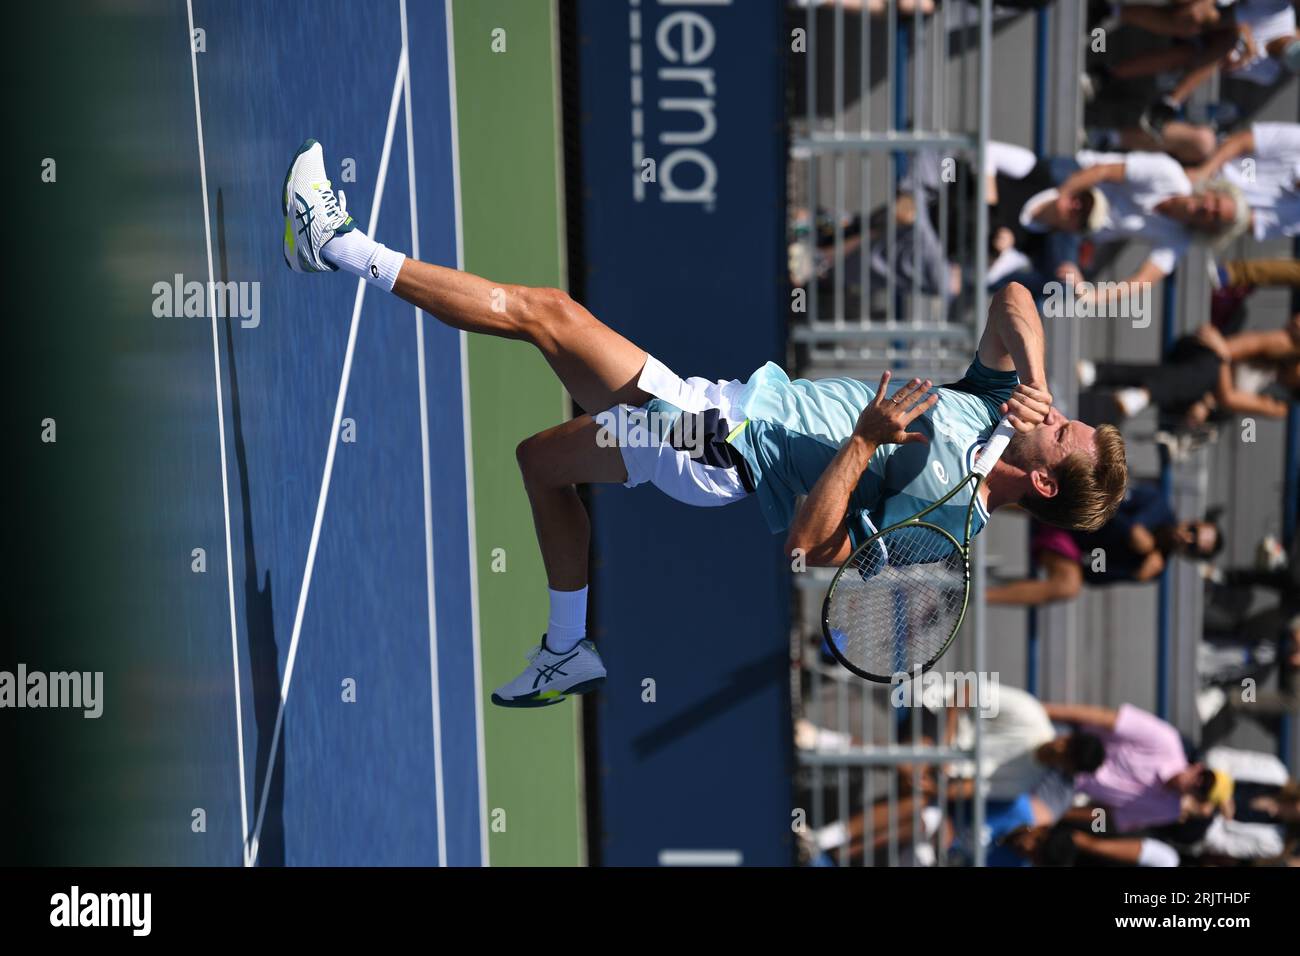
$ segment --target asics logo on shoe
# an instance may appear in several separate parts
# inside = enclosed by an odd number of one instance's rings
[[[299,209],[296,214],[296,218],[302,226],[297,230],[304,235],[309,236],[309,230],[313,218],[312,213],[312,208],[301,195],[295,193],[295,200],[299,205]]]
[[[578,652],[575,652],[566,657],[554,663],[537,668],[538,677],[534,679],[533,687],[535,688],[543,681],[548,682],[552,681],[556,675],[564,676],[568,676],[566,671],[561,670],[562,666],[566,664],[578,656]]]

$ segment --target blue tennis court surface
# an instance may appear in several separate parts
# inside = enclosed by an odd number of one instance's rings
[[[280,193],[287,163],[305,137],[322,141],[330,176],[360,223],[388,245],[446,265],[458,264],[453,123],[447,18],[442,2],[347,5],[318,23],[308,8],[195,1],[191,13],[203,47],[194,56],[203,145],[196,136],[196,114],[171,116],[173,160],[192,167],[193,196],[177,267],[187,281],[207,282],[207,242],[215,280],[259,284],[258,315],[217,319],[215,348],[219,362],[232,562],[227,576],[218,420],[211,352],[177,363],[171,385],[202,412],[194,432],[211,438],[177,473],[194,476],[174,523],[207,535],[206,619],[189,623],[192,661],[209,693],[198,700],[207,759],[194,796],[210,813],[204,861],[226,863],[252,862],[259,865],[478,864],[482,861],[481,732],[473,629],[461,345],[458,334],[392,297],[369,290],[357,308],[357,281],[344,275],[304,276],[289,272],[282,259]],[[166,82],[194,86],[184,4],[175,13],[174,45],[157,53]],[[357,321],[350,376],[337,437],[332,428],[354,313]],[[403,16],[408,38],[409,102],[404,89]],[[314,548],[313,533],[324,484],[328,492]],[[423,322],[424,389],[420,380],[419,320]],[[201,159],[206,176],[207,216],[202,210]],[[422,436],[421,401],[427,413],[427,442]],[[233,589],[233,649],[228,589]]]

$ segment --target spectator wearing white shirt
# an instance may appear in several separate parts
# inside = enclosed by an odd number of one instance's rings
[[[1138,293],[1142,284],[1159,281],[1173,272],[1176,263],[1192,242],[1201,239],[1224,243],[1246,229],[1249,210],[1244,208],[1238,191],[1226,184],[1195,185],[1179,163],[1167,154],[1138,152],[1125,154],[1082,151],[1077,156],[1081,168],[1055,189],[1048,189],[1030,198],[1021,209],[1021,220],[1028,229],[1085,233],[1099,243],[1139,237],[1153,249],[1136,273],[1111,287],[1116,293]],[[1060,279],[1078,278],[1078,267],[1070,264],[1059,271]]]
[[[1202,838],[1191,850],[1197,856],[1235,860],[1275,860],[1286,856],[1288,828],[1294,817],[1295,789],[1284,765],[1272,755],[1224,747],[1214,747],[1205,754],[1207,767],[1232,777],[1234,794],[1229,812],[1215,818]],[[1280,800],[1274,795],[1272,803],[1282,805],[1274,812],[1261,812],[1256,804],[1268,809],[1269,797],[1259,795],[1270,792],[1286,795]]]
[[[1105,760],[1105,749],[1100,737],[1086,732],[1058,735],[1041,701],[1025,690],[999,684],[997,691],[997,711],[993,716],[982,716],[978,709],[960,708],[954,743],[958,749],[974,749],[975,721],[981,721],[982,739],[982,764],[987,798],[991,800],[1012,800],[1022,794],[1031,792],[1052,772],[1068,775],[1092,773]],[[973,765],[967,764],[954,769],[954,777],[973,777]]]
[[[1171,28],[1154,31],[1199,38],[1198,43],[1185,43],[1142,52],[1111,68],[1102,67],[1088,76],[1094,91],[1114,80],[1127,80],[1177,71],[1182,74],[1174,90],[1146,109],[1139,124],[1159,140],[1166,125],[1176,118],[1194,91],[1217,71],[1228,77],[1269,87],[1287,75],[1300,72],[1300,35],[1292,0],[1241,0],[1223,12],[1187,4],[1175,34]],[[1173,11],[1146,10],[1139,18],[1146,29],[1156,28],[1162,21],[1172,27],[1176,21]],[[1135,14],[1129,11],[1128,22],[1135,22]]]
[[[1259,241],[1300,235],[1300,123],[1259,122],[1226,138],[1208,161],[1191,172],[1191,178],[1198,183],[1209,182],[1217,175],[1234,187],[1246,201],[1251,211],[1250,223],[1253,236]]]
[[[1286,75],[1300,72],[1300,33],[1297,29],[1296,12],[1291,0],[1240,0],[1234,7],[1235,21],[1239,29],[1244,27],[1247,38],[1246,48],[1240,57],[1226,68],[1229,78],[1243,80],[1269,87]]]

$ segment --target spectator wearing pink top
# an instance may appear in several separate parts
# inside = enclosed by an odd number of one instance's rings
[[[1212,815],[1217,807],[1209,801],[1215,775],[1201,764],[1188,764],[1179,733],[1170,723],[1127,703],[1117,710],[1086,705],[1044,704],[1047,714],[1053,721],[1088,728],[1101,737],[1107,757],[1096,771],[1076,777],[1076,789],[1088,797],[1094,807],[1105,808],[1110,831],[1125,833]],[[1084,814],[1076,817],[1081,822],[1091,822],[1091,810],[1084,807]]]

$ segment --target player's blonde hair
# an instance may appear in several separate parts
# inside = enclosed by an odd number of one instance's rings
[[[1094,432],[1095,455],[1090,456],[1084,452],[1074,452],[1052,469],[1058,486],[1057,494],[1049,498],[1030,493],[1020,504],[1023,508],[1041,521],[1070,530],[1095,531],[1108,522],[1114,515],[1125,494],[1128,476],[1124,441],[1118,429],[1111,425],[1101,425]]]

